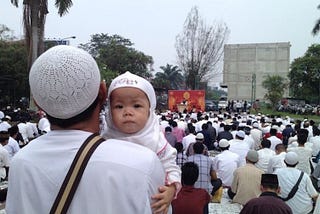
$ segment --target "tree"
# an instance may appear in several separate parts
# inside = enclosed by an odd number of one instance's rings
[[[0,41],[3,41],[12,40],[16,38],[12,35],[12,30],[9,29],[6,25],[0,24]]]
[[[291,65],[291,69],[288,75],[290,82],[290,91],[293,97],[298,98],[305,99],[311,102],[320,104],[320,48],[320,44],[314,44],[309,47],[304,56],[294,59]]]
[[[185,73],[186,81],[186,85],[188,88],[195,89],[197,84],[202,81],[206,81],[213,77],[218,73],[218,63],[220,62],[223,52],[224,45],[229,33],[229,31],[225,24],[206,25],[203,19],[199,16],[197,7],[193,7],[189,13],[185,22],[182,33],[177,36],[175,45],[178,57],[178,62],[180,67]]]
[[[317,19],[315,24],[312,30],[312,33],[314,36],[318,34],[320,30],[320,18],[318,19]],[[317,9],[320,9],[320,5],[319,6],[318,4]]]
[[[37,58],[44,50],[44,36],[46,15],[49,13],[48,8],[48,0],[23,0],[23,20],[26,44],[28,52],[28,60],[27,71],[28,73],[33,63]],[[71,6],[73,5],[72,0],[56,0],[55,5],[58,9],[58,13],[61,17],[66,14]],[[11,0],[11,2],[14,6],[18,7],[18,0]],[[30,102],[30,109],[36,109],[32,102]],[[30,99],[32,99],[32,95],[30,93]]]
[[[262,83],[262,85],[267,91],[266,95],[265,93],[265,98],[270,101],[271,105],[274,110],[277,108],[277,105],[282,98],[283,98],[284,90],[287,86],[287,85],[285,82],[285,78],[278,75],[271,75],[273,76],[268,75]]]
[[[152,57],[145,54],[133,48],[133,43],[128,39],[122,37],[118,35],[110,35],[102,33],[92,35],[90,42],[84,44],[80,44],[80,48],[81,48],[87,51],[96,59],[101,70],[109,71],[107,77],[113,77],[112,73],[110,71],[114,73],[114,76],[129,71],[133,73],[147,78],[152,77],[150,72],[152,69],[153,61]]]
[[[28,71],[30,70],[31,66],[36,59],[44,50],[44,36],[46,15],[49,13],[48,8],[48,0],[23,0],[23,19],[25,35],[26,42],[28,50]],[[71,6],[73,5],[72,0],[56,0],[55,5],[58,9],[58,13],[61,17],[66,14]],[[11,0],[11,2],[14,6],[18,7],[18,0]]]
[[[168,64],[165,66],[160,66],[160,70],[161,69],[164,71],[162,72],[157,72],[155,75],[155,77],[152,82],[156,85],[155,86],[162,88],[171,89],[181,89],[183,84],[184,84],[184,78],[182,74],[180,73],[181,71],[178,66],[175,66]]]
[[[10,33],[12,32],[9,28],[4,25],[0,25],[0,91],[1,95],[0,100],[0,106],[10,105],[16,107],[16,101],[22,97],[25,97],[29,95],[28,76],[26,71],[27,65],[27,51],[26,46],[23,40],[17,41],[13,40],[16,38]]]

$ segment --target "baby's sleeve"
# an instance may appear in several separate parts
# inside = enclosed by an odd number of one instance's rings
[[[181,171],[180,167],[176,164],[176,157],[177,153],[176,149],[171,146],[165,139],[163,135],[163,139],[161,139],[161,143],[160,141],[158,145],[159,151],[158,149],[157,154],[163,166],[166,173],[166,185],[169,185],[174,184],[176,187],[176,196],[177,194],[181,188]]]

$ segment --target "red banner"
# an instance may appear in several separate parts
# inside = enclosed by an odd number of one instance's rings
[[[206,110],[205,109],[205,91],[203,90],[169,90],[168,93],[168,106],[169,110],[174,111],[179,111],[181,112],[186,109],[189,112],[193,110],[202,111]]]

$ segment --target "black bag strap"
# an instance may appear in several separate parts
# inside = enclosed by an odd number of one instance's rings
[[[70,205],[72,200],[80,181],[87,164],[91,156],[97,147],[104,141],[105,141],[102,137],[97,134],[91,134],[85,141],[81,146],[76,154],[76,155],[63,182],[60,189],[58,194],[55,199],[50,211],[50,214],[63,214],[67,213],[67,211]]]
[[[283,201],[287,201],[289,200],[294,196],[298,189],[298,187],[301,181],[304,174],[303,170],[302,172],[301,170],[300,176],[297,182],[293,187],[286,198],[282,198]]]

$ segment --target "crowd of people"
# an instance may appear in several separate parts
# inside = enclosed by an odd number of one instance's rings
[[[319,159],[320,153],[320,130],[313,120],[293,120],[287,116],[283,118],[280,116],[242,113],[194,112],[188,114],[168,111],[159,115],[162,128],[171,145],[178,149],[177,164],[182,167],[184,163],[192,161],[199,166],[199,177],[193,187],[206,189],[212,197],[216,193],[210,189],[226,188],[230,199],[234,203],[242,204],[246,209],[241,213],[263,213],[262,208],[258,211],[248,207],[249,201],[260,196],[276,196],[281,202],[286,204],[289,208],[284,205],[279,206],[278,213],[310,213],[314,210],[319,191],[320,169]],[[263,174],[273,178],[272,190],[282,189],[271,193],[264,193],[263,182]],[[195,150],[198,142],[202,143],[204,148],[201,152],[201,162],[194,159],[200,154],[190,153],[191,147]],[[304,173],[298,189],[295,193],[290,193],[299,178],[300,172]],[[204,187],[197,184],[205,181],[208,186]],[[285,200],[289,195],[293,195],[290,199]],[[183,131],[183,139],[181,135],[179,129]],[[208,161],[203,157],[208,157]]]
[[[156,108],[156,97],[152,85],[145,79],[129,72],[124,73],[113,80],[108,89],[101,79],[98,67],[94,59],[86,52],[77,48],[66,46],[57,46],[50,49],[37,59],[31,69],[29,79],[30,87],[36,104],[40,109],[37,120],[19,110],[7,108],[0,112],[0,179],[4,181],[8,180],[8,192],[6,200],[6,213],[13,213],[165,213],[186,214],[209,213],[209,203],[220,202],[224,190],[231,202],[241,205],[241,213],[289,213],[299,214],[320,213],[319,191],[320,187],[320,129],[313,120],[294,120],[288,117],[247,113],[247,111],[219,112],[158,112]],[[73,173],[78,177],[74,180]]]

